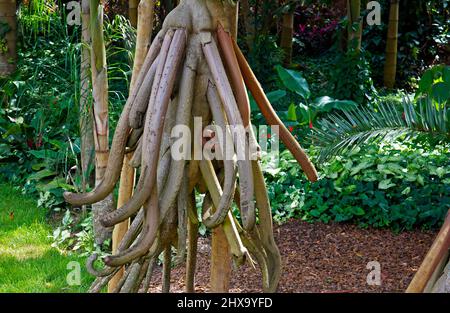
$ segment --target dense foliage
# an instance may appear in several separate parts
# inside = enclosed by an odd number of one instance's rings
[[[397,230],[408,229],[415,227],[439,227],[450,205],[450,147],[439,147],[432,151],[396,142],[392,144],[359,148],[335,158],[327,163],[320,164],[320,180],[316,183],[308,182],[289,153],[283,151],[279,165],[273,166],[268,159],[265,169],[274,217],[279,223],[290,218],[301,218],[309,221],[336,222],[354,222],[364,227],[391,227]]]
[[[10,77],[1,81],[0,99],[3,104],[0,110],[0,176],[14,184],[22,186],[24,191],[39,197],[39,205],[48,208],[64,208],[65,204],[62,197],[62,192],[80,185],[80,178],[74,170],[79,164],[78,157],[80,149],[79,135],[80,67],[80,28],[66,26],[64,14],[53,10],[34,12],[24,7],[19,14],[20,35],[18,43],[19,53],[18,70]],[[122,16],[117,16],[111,21],[107,20],[105,27],[105,39],[107,43],[108,73],[109,79],[110,123],[113,128],[120,113],[127,94],[135,31],[129,26],[129,22]]]

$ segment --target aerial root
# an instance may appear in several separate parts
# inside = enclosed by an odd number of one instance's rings
[[[263,175],[258,161],[260,149],[251,125],[250,110],[246,87],[250,90],[269,123],[280,126],[280,137],[299,162],[310,180],[317,180],[317,173],[301,147],[290,134],[286,135],[285,128],[268,102],[254,76],[230,36],[220,24],[215,35],[213,28],[204,27],[195,31],[188,27],[180,27],[173,16],[168,18],[150,48],[117,125],[104,178],[93,191],[81,194],[65,193],[66,200],[75,205],[94,203],[111,194],[119,178],[125,152],[134,154],[128,164],[137,169],[139,176],[132,196],[125,204],[114,211],[103,215],[100,220],[104,226],[113,226],[131,217],[132,222],[114,254],[103,258],[104,268],[96,269],[98,254],[92,254],[87,261],[87,271],[97,277],[89,291],[98,293],[121,268],[125,269],[113,292],[148,292],[154,268],[159,256],[163,252],[162,292],[170,292],[170,267],[186,264],[185,288],[187,292],[195,292],[198,234],[200,223],[195,198],[198,193],[204,193],[200,221],[210,229],[222,226],[235,265],[239,265],[248,260],[253,267],[257,264],[262,274],[263,288],[266,292],[276,291],[281,273],[281,258],[273,236],[271,210]],[[182,135],[174,130],[174,126],[193,130],[193,117],[202,117],[202,123],[214,123],[210,144],[214,143],[213,151],[218,160],[191,159],[199,151],[184,151],[175,158],[173,152]],[[239,208],[241,219],[234,217],[230,208],[234,201]],[[189,146],[200,134],[185,139],[184,145]],[[235,132],[241,126],[245,133]],[[172,246],[177,252],[172,259]],[[258,210],[258,226],[256,222],[256,210]]]

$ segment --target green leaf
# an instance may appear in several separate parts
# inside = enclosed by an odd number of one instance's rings
[[[51,170],[47,168],[32,174],[27,178],[30,180],[40,180],[44,178],[52,176],[57,175],[57,172]]]
[[[449,100],[450,98],[450,82],[439,82],[432,86],[432,90],[431,92],[432,98],[436,100],[438,103],[442,103]]]
[[[329,112],[334,109],[341,110],[345,111],[357,108],[357,104],[353,101],[349,100],[337,100],[327,96],[322,96],[324,97],[319,97],[315,99],[312,105],[317,111],[322,112]]]
[[[309,99],[311,95],[308,83],[304,77],[298,71],[290,70],[286,69],[279,65],[276,68],[278,74],[284,86],[289,90],[296,93],[305,99]]]
[[[293,103],[292,102],[289,106],[287,114],[287,119],[290,121],[297,121],[296,108],[295,104]]]
[[[282,90],[277,90],[266,93],[266,96],[271,104],[272,104],[285,97],[286,95],[286,91]]]
[[[365,211],[360,207],[352,207],[352,213],[355,215],[359,216],[363,216],[365,213]]]
[[[278,101],[284,97],[286,96],[286,91],[282,90],[276,90],[266,93],[266,96],[270,103],[272,104]],[[249,91],[248,95],[250,104],[251,111],[254,112],[259,110],[259,108],[255,100]]]
[[[448,171],[446,171],[444,167],[439,167],[436,169],[436,173],[439,178],[442,178],[446,173],[447,175]]]
[[[391,179],[385,179],[387,180],[383,180],[379,182],[378,187],[379,189],[384,190],[388,189],[396,185],[392,183],[391,184]]]
[[[410,187],[406,187],[401,193],[401,194],[406,195],[410,193],[411,189]]]

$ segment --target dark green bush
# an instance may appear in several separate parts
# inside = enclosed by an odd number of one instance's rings
[[[265,169],[268,188],[275,220],[281,222],[291,218],[301,218],[308,221],[337,222],[353,222],[363,227],[390,227],[396,230],[409,229],[417,227],[431,228],[439,226],[450,206],[450,150],[442,147],[433,151],[426,151],[418,147],[412,147],[396,143],[378,147],[374,145],[361,149],[357,148],[319,167],[320,179],[317,183],[308,183],[296,162],[287,151],[282,153],[279,166],[275,167],[265,160],[266,164]]]

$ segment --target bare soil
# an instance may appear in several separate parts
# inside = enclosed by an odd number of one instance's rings
[[[386,229],[362,229],[354,225],[346,224],[333,224],[309,223],[297,220],[292,220],[287,223],[275,228],[275,239],[282,255],[283,270],[278,292],[292,293],[299,292],[318,292],[323,293],[346,292],[403,292],[407,287],[436,236],[436,232],[415,230],[396,234]],[[262,292],[259,270],[253,269],[250,265],[246,264],[238,269],[233,269],[230,292]],[[200,238],[199,243],[196,277],[196,292],[205,292],[209,291],[209,259],[210,251],[209,238]],[[184,265],[172,269],[171,284],[171,292],[184,292]],[[367,277],[373,268],[366,269],[367,263],[375,260],[381,264],[381,285],[367,285]],[[161,266],[156,266],[149,292],[161,292]]]

